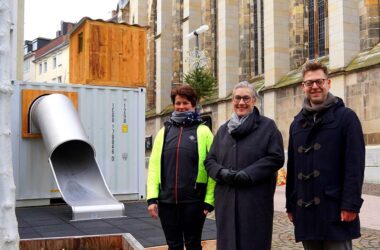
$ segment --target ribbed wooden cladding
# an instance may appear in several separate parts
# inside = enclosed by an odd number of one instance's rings
[[[20,243],[20,250],[30,250],[53,249],[77,250],[80,249],[101,249],[124,250],[131,250],[133,249],[128,242],[124,239],[122,235],[96,235],[98,236],[78,237],[78,236],[58,238],[53,238],[21,240]]]
[[[78,27],[74,30],[70,36],[70,83],[123,87],[146,87],[146,28],[142,27],[102,21],[97,21],[86,18],[80,22]]]
[[[39,138],[42,136],[39,134],[33,134],[29,132],[29,113],[31,106],[35,100],[44,95],[53,94],[62,94],[67,96],[73,103],[73,104],[76,108],[78,111],[78,93],[76,92],[57,91],[45,90],[44,90],[23,89],[22,92],[22,137],[25,138]]]

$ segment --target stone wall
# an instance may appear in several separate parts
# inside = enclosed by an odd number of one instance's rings
[[[217,27],[216,26],[216,18],[217,12],[216,10],[217,0],[202,0],[201,4],[202,18],[202,23],[209,25],[209,30],[202,35],[201,42],[201,48],[206,51],[206,53],[209,59],[209,67],[216,77],[217,73],[217,63],[216,65],[217,58],[216,31]]]
[[[380,41],[380,30],[379,7],[379,0],[359,0],[360,22],[360,50],[366,50],[372,48]]]
[[[259,0],[237,0],[231,5],[231,1],[201,0],[201,23],[209,25],[210,29],[200,36],[201,48],[205,49],[210,59],[210,67],[219,79],[219,97],[223,98],[229,95],[231,87],[239,80],[249,79],[255,74],[254,65],[261,60],[255,57],[255,46],[254,42],[255,32],[255,18],[254,14],[256,5],[258,30],[260,25],[261,15]],[[357,113],[363,124],[367,144],[380,144],[379,132],[380,118],[380,105],[376,104],[375,96],[379,96],[380,73],[378,67],[358,72],[352,72],[341,78],[336,77],[335,82],[344,85],[339,92],[334,89],[337,94],[343,96],[347,104]],[[306,1],[302,0],[289,0],[289,16],[290,20],[289,31],[289,59],[280,61],[290,62],[290,70],[295,69],[302,65],[307,57],[308,39],[308,17]],[[303,95],[301,86],[293,86],[277,89],[274,98],[274,117],[287,143],[289,126],[294,116],[299,110],[302,104]],[[172,70],[160,70],[172,75],[172,80],[168,89],[174,84],[182,83],[183,60],[184,54],[182,50],[183,40],[183,0],[168,0],[167,5],[171,5],[172,26],[171,39],[173,60],[172,64]],[[370,48],[379,42],[380,33],[379,12],[379,0],[358,0],[357,2],[360,13],[360,45],[362,50]],[[148,41],[148,52],[149,64],[148,68],[147,109],[154,109],[157,87],[156,83],[157,79],[156,51],[160,47],[153,41],[165,33],[155,34],[157,9],[155,5],[157,1],[150,0],[150,27]],[[222,104],[208,105],[202,112],[209,112],[212,118],[214,131],[232,113],[230,102]],[[265,83],[273,85],[284,75],[282,71],[274,80],[272,69],[279,70],[278,64],[272,64],[276,66],[266,68]],[[336,23],[344,19],[335,19],[339,14],[331,3],[335,1],[325,1],[325,7],[329,6],[331,13],[324,13],[329,17],[325,22]],[[286,45],[279,49],[277,44],[266,51],[267,61],[274,62],[278,56],[270,57],[270,51],[286,51]],[[223,15],[227,17],[229,24],[218,32],[217,31],[223,23],[218,24],[218,18]],[[232,32],[236,35],[237,30],[228,31],[228,26],[238,27],[238,35],[228,36],[230,40],[223,40],[221,37]],[[238,66],[228,72],[222,77],[218,73],[218,66],[224,71],[232,64]],[[332,62],[333,54],[340,58],[345,57],[339,49],[333,49],[337,52],[330,54],[330,63]],[[230,21],[231,6],[239,6],[237,14]],[[284,36],[267,35],[267,42],[272,39],[280,40]],[[240,70],[238,79],[234,80],[226,79]],[[239,44],[238,53],[230,55],[235,45]],[[226,60],[216,57],[229,54]],[[352,8],[356,8],[356,3],[351,2]],[[166,99],[161,96],[157,93],[157,98]],[[274,12],[279,10],[284,8],[274,8]],[[319,1],[313,1],[316,7]],[[343,64],[336,68],[343,67],[348,64]],[[274,16],[279,19],[277,12]],[[269,33],[278,34],[278,31]],[[347,44],[353,39],[348,39]],[[218,34],[220,40],[218,45]],[[257,46],[261,45],[260,40]],[[166,64],[162,63],[161,68]],[[334,27],[339,31],[339,27]]]
[[[182,32],[183,10],[183,0],[172,0],[172,15],[173,35],[172,33],[173,39],[173,61],[172,84],[176,85],[182,83],[183,64],[183,60],[182,45],[183,47],[182,38]],[[170,0],[165,0],[168,1]]]
[[[284,140],[284,144],[285,148],[287,148],[289,136],[289,128],[292,121],[294,117],[300,110],[303,102],[304,96],[301,84],[294,85],[276,90],[276,112],[275,121],[282,135]]]
[[[239,69],[239,81],[248,80],[258,75],[263,74],[263,59],[262,55],[264,50],[263,45],[263,40],[264,38],[262,26],[263,26],[263,11],[262,0],[240,0],[239,3]]]
[[[380,144],[380,104],[379,100],[380,92],[380,67],[378,67],[358,72],[353,72],[346,75],[345,80],[345,90],[346,96],[344,97],[346,106],[352,109],[358,116],[362,124],[365,141],[366,145],[376,145]],[[281,132],[284,139],[285,148],[287,148],[289,136],[289,128],[294,116],[300,111],[303,101],[304,95],[300,84],[297,84],[276,90],[276,116],[275,121]],[[334,77],[332,77],[332,86],[334,83]]]
[[[154,109],[155,105],[156,91],[155,93],[156,83],[156,67],[155,63],[151,63],[156,61],[156,55],[155,38],[157,30],[157,0],[151,0],[149,3],[148,20],[148,24],[150,28],[147,32],[147,77],[146,101],[146,110]]]
[[[252,29],[253,31],[253,23],[252,25],[253,17],[251,20],[251,13],[253,10],[253,6],[253,1],[247,0],[240,0],[239,3],[239,59],[240,57],[239,64],[239,81],[247,80],[247,79],[251,78],[253,59],[253,50],[251,45],[253,38]]]
[[[290,39],[289,43],[290,49],[289,47],[290,57],[290,70],[295,69],[302,65],[305,61],[307,56],[306,44],[308,41],[308,37],[307,32],[308,32],[306,15],[305,14],[305,7],[304,0],[292,0],[290,6],[290,16],[289,39]]]
[[[347,77],[346,84],[346,105],[355,111],[362,123],[366,145],[376,145],[380,144],[380,104],[379,100],[380,92],[380,67],[376,67],[371,69],[351,74]]]

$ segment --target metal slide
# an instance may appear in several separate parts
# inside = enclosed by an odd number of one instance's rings
[[[49,161],[59,189],[64,200],[72,207],[73,215],[73,220],[81,220],[105,218],[120,217],[125,215],[125,209],[124,204],[115,199],[109,190],[106,184],[95,158],[95,150],[91,143],[89,142],[76,110],[69,98],[61,94],[50,94],[38,98],[31,106],[29,115],[31,132],[42,134],[43,140],[49,156]]]

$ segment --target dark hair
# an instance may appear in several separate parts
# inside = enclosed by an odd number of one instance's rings
[[[189,101],[190,101],[193,107],[195,107],[197,102],[198,98],[193,88],[188,85],[181,85],[177,87],[176,87],[171,90],[171,99],[174,106],[175,101],[175,97],[178,95],[185,98]]]
[[[318,61],[314,60],[310,61],[307,61],[303,67],[302,72],[302,76],[304,77],[307,72],[311,71],[322,70],[327,77],[328,75],[328,71],[327,67]]]

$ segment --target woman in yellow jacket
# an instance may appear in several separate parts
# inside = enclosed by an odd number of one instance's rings
[[[197,97],[193,89],[186,85],[171,90],[171,99],[175,110],[172,114],[169,121],[165,123],[156,136],[149,163],[147,190],[148,211],[153,218],[160,218],[165,237],[170,250],[183,249],[185,244],[187,250],[196,250],[201,249],[201,234],[206,215],[214,209],[214,190],[215,184],[214,180],[208,177],[203,163],[212,143],[213,136],[209,128],[203,124],[195,109]]]

